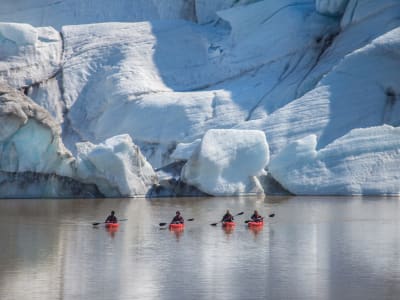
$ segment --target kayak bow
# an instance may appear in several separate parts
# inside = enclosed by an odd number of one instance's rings
[[[173,223],[169,225],[169,229],[182,229],[184,228],[184,224],[180,223],[176,224]]]
[[[262,222],[255,222],[251,221],[247,223],[248,225],[248,227],[262,227],[264,224],[263,220]]]
[[[108,228],[118,228],[119,227],[119,223],[105,223],[105,227]]]
[[[224,227],[234,227],[236,225],[235,222],[223,222],[222,225]]]

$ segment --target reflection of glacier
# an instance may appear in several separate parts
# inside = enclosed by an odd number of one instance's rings
[[[269,199],[229,198],[207,199],[203,197],[197,201],[190,199],[134,200],[127,199],[85,200],[3,200],[0,204],[3,213],[0,252],[0,298],[5,300],[18,299],[46,300],[63,299],[111,299],[117,295],[117,299],[176,299],[177,291],[185,299],[219,299],[225,296],[232,299],[396,299],[400,291],[399,278],[399,253],[398,199],[372,198],[318,198],[286,197],[273,202]],[[219,227],[208,226],[227,206],[236,211],[250,212],[253,207],[261,211],[276,211],[276,217],[268,221],[256,239],[238,216],[235,231],[228,235]],[[160,230],[154,220],[169,221],[177,207],[181,207],[186,217],[195,217],[195,222],[188,224],[179,241],[169,231]],[[92,228],[88,219],[97,220],[112,209],[121,212],[119,216],[128,218],[113,238],[103,227]]]
[[[88,1],[64,0],[51,5],[44,1],[18,1],[4,0],[0,21],[25,23],[0,23],[0,82],[22,91],[42,107],[41,115],[33,114],[21,121],[21,113],[8,105],[0,106],[1,117],[0,142],[7,156],[3,158],[0,171],[9,171],[5,162],[23,161],[23,171],[52,173],[69,177],[83,184],[94,185],[105,196],[126,196],[177,193],[191,189],[180,188],[182,184],[192,185],[211,195],[270,192],[285,191],[295,194],[396,194],[400,192],[398,170],[390,166],[398,165],[399,85],[399,2],[391,0],[373,1],[343,0],[288,0],[280,1],[220,0],[118,1],[111,9],[106,1]],[[213,168],[203,168],[198,164],[210,158],[197,155],[205,152],[203,139],[209,130],[237,130],[235,139],[221,139],[213,145],[207,144],[226,159],[213,161]],[[57,142],[56,152],[47,152],[44,134],[36,125],[50,116],[44,116],[44,109],[53,116],[51,135],[46,135],[46,141]],[[261,144],[252,140],[247,149],[241,141],[248,137],[243,130],[265,134],[268,150],[268,156]],[[12,150],[10,138],[19,135],[36,137],[34,142],[21,145],[16,151]],[[195,176],[180,176],[181,166],[186,164]],[[50,169],[38,170],[45,160],[55,161]],[[248,172],[247,163],[259,165],[257,170]],[[176,166],[175,173],[165,172],[167,166]],[[244,162],[226,167],[226,161]],[[21,190],[27,196],[38,196],[27,190]],[[158,181],[152,167],[157,169]],[[252,152],[254,144],[259,151]]]
[[[285,220],[273,225],[274,231],[269,240],[269,248],[267,252],[269,259],[269,277],[274,278],[278,272],[281,276],[275,281],[267,280],[267,289],[271,299],[293,298],[302,299],[375,299],[383,297],[395,300],[400,290],[399,281],[398,262],[400,245],[394,237],[398,234],[397,215],[398,199],[392,198],[385,199],[369,198],[335,199],[333,203],[327,199],[294,197],[287,202],[281,204],[291,210],[286,215],[286,208],[282,212]]]

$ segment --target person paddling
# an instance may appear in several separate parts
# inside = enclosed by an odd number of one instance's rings
[[[261,215],[260,216],[257,210],[254,210],[254,212],[252,216],[251,215],[251,220],[254,222],[263,222],[263,218],[264,219]]]
[[[118,221],[114,211],[111,211],[111,214],[106,218],[105,223],[117,223]]]
[[[172,220],[170,224],[184,224],[184,218],[181,216],[180,211],[176,211],[176,215],[175,216]]]
[[[233,222],[234,219],[233,214],[232,216],[229,210],[227,210],[225,214],[222,218],[221,222]]]

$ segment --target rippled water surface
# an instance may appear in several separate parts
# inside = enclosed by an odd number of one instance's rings
[[[133,299],[361,299],[400,299],[400,203],[398,198],[380,198],[269,197],[265,198],[198,198],[164,199],[26,200],[0,200],[0,300],[49,299],[79,299],[92,300]],[[159,222],[169,222],[178,208],[185,218],[194,218],[194,222],[187,222],[184,232],[172,232],[159,226]],[[264,216],[274,212],[276,217],[269,218],[261,230],[249,230],[244,222],[255,208]],[[102,226],[92,227],[91,222],[102,221],[112,209],[119,218],[127,218],[116,231],[108,231]],[[226,231],[219,224],[215,227],[208,224],[219,221],[226,208],[235,213],[244,211],[244,215],[236,217],[237,226],[232,230]]]

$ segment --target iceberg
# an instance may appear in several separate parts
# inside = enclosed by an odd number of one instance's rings
[[[258,194],[263,194],[264,191],[257,177],[266,174],[264,170],[269,161],[269,154],[268,145],[263,131],[251,130],[217,129],[212,129],[206,132],[199,145],[182,169],[182,180],[187,183],[196,187],[205,193],[216,196],[229,195]]]
[[[145,195],[152,185],[157,183],[157,177],[152,167],[142,155],[138,147],[134,145],[129,135],[120,135],[108,139],[103,143],[96,145],[89,142],[81,143],[77,144],[78,151],[77,164],[77,177],[85,182],[96,182],[101,192],[109,197],[124,197],[141,196]]]

